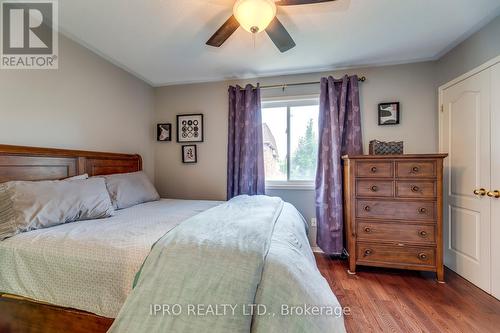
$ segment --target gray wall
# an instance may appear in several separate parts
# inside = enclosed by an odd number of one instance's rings
[[[264,78],[257,79],[262,85],[300,82],[319,81],[320,77],[332,74],[337,78],[345,74],[355,74],[367,76],[367,81],[361,84],[361,99],[364,146],[368,151],[368,143],[371,139],[392,140],[404,140],[407,153],[429,153],[437,151],[437,98],[434,79],[434,63],[422,63],[372,68],[364,68],[328,73],[316,73]],[[155,143],[156,185],[163,196],[174,198],[209,199],[224,200],[226,195],[227,133],[227,120],[228,104],[227,89],[230,84],[256,83],[256,79],[248,81],[229,81],[164,87],[156,89],[156,122],[170,122],[175,124],[175,115],[185,113],[205,113],[205,142],[198,145],[199,163],[194,165],[183,165],[181,161],[181,145],[176,143]],[[309,221],[314,215],[314,190],[270,190],[267,194],[280,196],[295,205]],[[377,106],[379,102],[400,101],[402,108],[402,124],[395,126],[377,126]],[[263,97],[292,96],[319,93],[319,85],[288,89],[283,93],[280,89],[263,91]]]
[[[266,195],[281,197],[284,201],[292,203],[301,213],[308,222],[310,226],[309,239],[312,246],[316,246],[316,233],[317,227],[311,225],[311,219],[316,216],[315,209],[315,190],[304,190],[267,190]]]
[[[150,86],[65,37],[60,36],[59,70],[0,70],[0,143],[7,144],[132,153],[140,153],[143,157],[145,169],[150,176],[154,177],[153,145],[153,120],[154,91]]]
[[[446,83],[463,74],[477,67],[500,54],[500,16],[498,16],[484,27],[446,54],[436,62],[437,85],[439,86]]]

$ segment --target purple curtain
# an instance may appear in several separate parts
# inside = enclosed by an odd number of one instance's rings
[[[253,195],[265,194],[262,124],[260,91],[260,87],[255,88],[251,85],[247,85],[244,89],[239,86],[229,86],[229,108],[228,153],[227,182],[227,195],[228,199],[244,194]]]
[[[346,76],[338,81],[331,77],[321,79],[319,127],[319,137],[318,162],[316,181],[316,212],[318,225],[317,238],[318,245],[326,254],[341,254],[344,248],[343,239],[343,186],[342,182],[343,176],[342,171],[341,156],[345,154],[363,154],[362,142],[358,80],[357,76]]]

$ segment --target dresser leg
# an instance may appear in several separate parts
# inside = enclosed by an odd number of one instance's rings
[[[356,266],[354,258],[350,257],[349,260],[349,269],[347,271],[348,274],[351,275],[356,275]]]
[[[438,283],[445,283],[444,276],[444,269],[442,268],[438,268],[438,271],[436,272],[437,280]]]

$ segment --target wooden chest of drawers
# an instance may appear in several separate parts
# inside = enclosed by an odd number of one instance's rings
[[[355,273],[357,265],[374,266],[431,271],[436,272],[438,281],[444,281],[442,231],[442,194],[443,160],[447,154],[431,154],[433,155],[361,156],[344,156],[344,189],[345,225],[350,272]]]

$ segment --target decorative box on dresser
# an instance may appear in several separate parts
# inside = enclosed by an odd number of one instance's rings
[[[400,155],[380,156],[374,155],[344,156],[344,207],[347,248],[349,255],[349,271],[354,275],[357,265],[375,266],[436,272],[438,282],[444,282],[442,226],[442,201],[443,161],[447,154],[420,154],[418,155]]]

